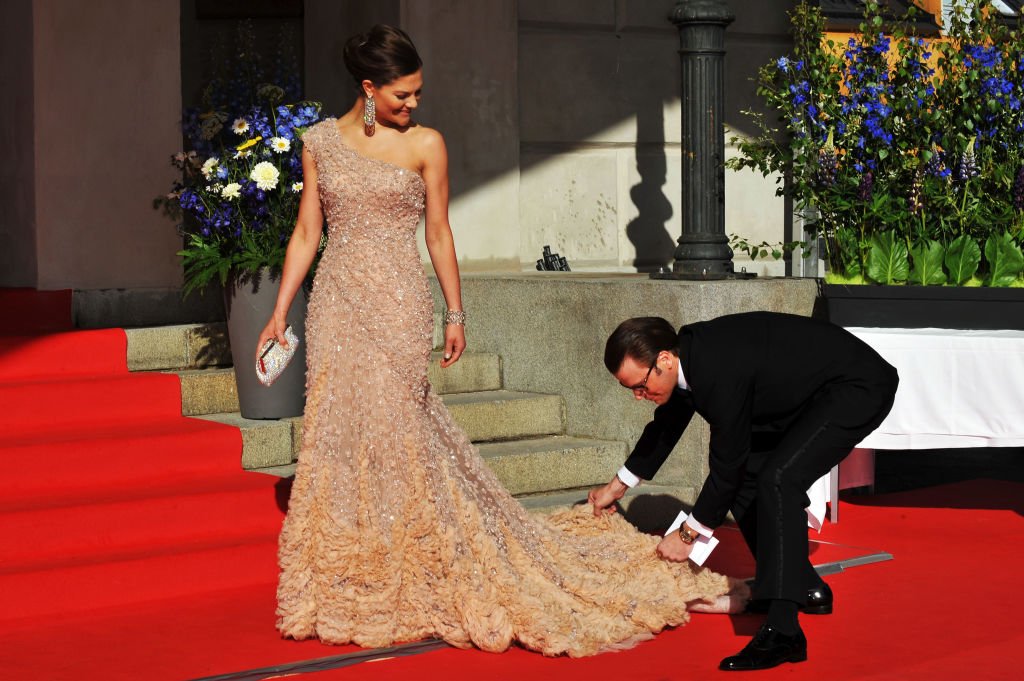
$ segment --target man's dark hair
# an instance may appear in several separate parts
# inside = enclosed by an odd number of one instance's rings
[[[626,320],[619,325],[607,340],[604,359],[607,368],[613,375],[618,371],[627,355],[641,364],[653,364],[659,353],[666,350],[675,352],[678,340],[677,332],[666,319],[658,317],[639,317]]]
[[[416,72],[421,68],[422,62],[409,36],[400,29],[385,25],[375,25],[365,33],[354,35],[345,44],[343,56],[347,68],[353,77],[357,86],[361,90],[362,80],[369,80],[379,87]]]

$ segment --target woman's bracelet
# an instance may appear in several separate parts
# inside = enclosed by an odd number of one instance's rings
[[[466,312],[459,310],[449,310],[445,312],[444,319],[446,325],[460,325],[465,326],[466,318]]]

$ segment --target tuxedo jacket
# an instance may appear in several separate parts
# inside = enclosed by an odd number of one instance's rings
[[[691,514],[711,529],[721,524],[730,509],[745,473],[755,432],[784,433],[809,404],[823,399],[831,402],[830,425],[855,429],[870,423],[890,403],[899,379],[895,370],[868,345],[839,326],[805,317],[769,312],[733,314],[680,328],[677,353],[689,391],[676,390],[668,401],[657,408],[624,466],[640,478],[651,480],[671,452],[695,412],[710,424],[709,473]]]

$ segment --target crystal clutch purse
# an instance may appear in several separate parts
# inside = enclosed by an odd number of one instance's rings
[[[276,338],[269,339],[261,349],[259,356],[256,362],[256,371],[258,379],[264,386],[270,386],[280,375],[288,365],[292,359],[299,343],[299,339],[289,324],[283,335],[289,344],[287,348],[278,343]]]

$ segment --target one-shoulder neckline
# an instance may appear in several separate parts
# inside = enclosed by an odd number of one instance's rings
[[[409,174],[416,178],[425,186],[425,181],[421,175],[416,171],[393,162],[365,155],[346,143],[337,124],[338,119],[332,118],[324,121],[329,124],[337,138],[337,143],[352,154],[362,159],[373,162],[393,168]]]

